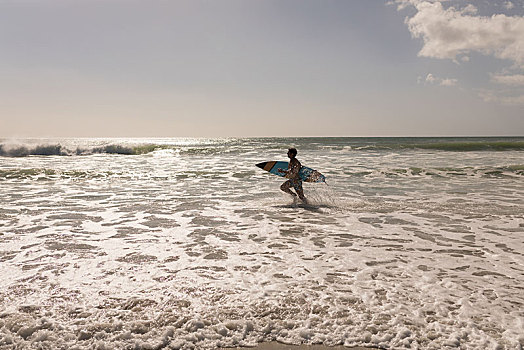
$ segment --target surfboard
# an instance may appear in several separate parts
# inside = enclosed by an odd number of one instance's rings
[[[278,172],[278,168],[286,170],[288,167],[289,163],[284,161],[267,161],[269,162],[264,162],[256,164],[256,166],[273,174],[279,176],[284,177],[286,174]],[[302,166],[299,172],[299,175],[302,180],[306,182],[325,182],[325,176],[319,172],[315,170],[308,167]]]

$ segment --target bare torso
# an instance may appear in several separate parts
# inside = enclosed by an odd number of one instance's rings
[[[299,179],[299,172],[301,167],[301,163],[295,158],[294,158],[290,160],[288,167],[288,172],[286,177],[292,179]]]

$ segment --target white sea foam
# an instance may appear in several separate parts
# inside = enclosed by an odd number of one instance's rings
[[[103,140],[104,144],[120,145],[169,144],[174,146],[132,156],[105,153],[86,156],[1,158],[0,171],[0,347],[9,348],[215,348],[221,346],[251,346],[262,341],[376,346],[386,348],[520,349],[523,345],[524,220],[521,151],[456,153],[439,150],[358,150],[358,145],[344,146],[342,139],[295,140],[301,162],[325,173],[328,184],[303,184],[310,204],[295,203],[278,189],[282,180],[253,166],[260,161],[284,158],[287,139],[216,140],[163,140]],[[102,143],[98,140],[59,141],[77,147]],[[417,171],[442,169],[441,177]],[[486,169],[503,169],[486,177]],[[250,150],[265,149],[267,156]]]

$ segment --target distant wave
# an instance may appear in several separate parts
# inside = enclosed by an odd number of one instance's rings
[[[415,151],[420,150],[437,151],[460,152],[485,151],[524,151],[524,137],[472,137],[470,138],[466,137],[448,138],[428,137],[412,138],[408,137],[360,138],[350,138],[299,138],[290,140],[299,150],[318,149],[346,153],[344,152],[381,151]],[[286,139],[275,139],[273,144],[278,144],[284,147]],[[266,140],[271,143],[272,139]]]
[[[507,165],[509,166],[491,167],[485,167],[479,168],[473,167],[451,168],[416,168],[416,167],[392,169],[371,169],[367,171],[351,172],[345,172],[345,175],[360,177],[455,177],[460,176],[469,177],[502,177],[509,176],[516,177],[524,176],[524,165]]]
[[[62,146],[58,145],[39,145],[31,147],[21,146],[10,146],[0,145],[0,156],[9,157],[22,157],[30,155],[66,155],[62,149]]]
[[[329,174],[331,176],[341,178],[346,176],[350,177],[365,178],[397,178],[401,177],[406,178],[410,177],[417,178],[443,178],[466,177],[495,178],[506,178],[510,177],[517,178],[524,177],[524,164],[519,165],[511,165],[496,167],[468,167],[446,168],[418,168],[414,167],[389,169],[372,169],[361,171],[348,171]],[[58,170],[46,168],[13,168],[9,169],[0,169],[0,180],[16,180],[25,179],[46,180],[69,179],[94,179],[117,178],[133,178],[135,175],[131,172],[94,171],[76,170]],[[170,178],[177,178],[181,179],[202,177],[211,178],[221,178],[225,176],[230,176],[233,178],[249,178],[255,175],[255,171],[244,171],[234,172],[228,175],[221,171],[211,171],[185,170],[178,172],[160,176],[153,174],[149,177],[141,177],[141,179],[147,178],[161,181]]]
[[[128,146],[115,144],[95,147],[84,147],[70,148],[59,144],[53,145],[6,145],[0,144],[0,156],[7,157],[45,156],[68,156],[81,155],[104,154],[135,155],[149,153],[161,147],[162,146],[154,145]]]
[[[135,155],[147,154],[159,150],[170,150],[182,154],[208,155],[222,153],[242,153],[252,149],[258,152],[265,152],[284,149],[292,144],[305,153],[309,150],[323,150],[327,152],[400,151],[413,151],[420,150],[458,152],[485,151],[524,151],[524,138],[495,139],[485,138],[474,139],[462,138],[453,139],[443,138],[324,138],[295,138],[291,139],[281,138],[258,138],[254,139],[237,139],[233,141],[221,142],[198,143],[181,145],[148,143],[138,144],[120,143],[116,142],[103,145],[87,145],[73,146],[61,143],[48,143],[44,144],[30,143],[18,144],[0,143],[0,157],[54,156],[80,156],[96,154]]]
[[[350,149],[357,150],[427,150],[433,150],[459,152],[482,151],[524,151],[524,141],[464,141],[462,142],[426,142],[416,143],[418,142],[408,143],[404,142],[400,143],[378,143],[369,145],[352,145]]]
[[[421,149],[451,151],[496,151],[519,150],[524,150],[524,141],[502,141],[488,142],[484,141],[482,142],[450,142],[422,144],[415,144],[411,147]],[[409,146],[406,148],[410,148]]]
[[[57,179],[61,178],[64,179],[68,178],[73,179],[78,179],[82,178],[85,179],[104,178],[117,175],[119,175],[111,172],[96,172],[92,171],[70,170],[65,171],[43,168],[25,168],[19,169],[0,169],[0,180],[21,179]]]
[[[0,156],[5,157],[49,156],[81,156],[97,154],[135,155],[147,154],[159,150],[164,150],[169,149],[182,154],[211,154],[223,152],[234,152],[234,149],[227,149],[222,145],[196,146],[181,146],[157,144],[131,145],[110,144],[110,145],[86,147],[77,147],[65,146],[60,144],[50,145],[8,145],[0,144]]]

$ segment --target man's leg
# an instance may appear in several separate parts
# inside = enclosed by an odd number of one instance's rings
[[[302,186],[302,181],[298,180],[297,179],[294,183],[293,181],[293,186],[298,195],[299,198],[305,203],[307,203],[307,201],[304,195],[303,189]]]
[[[307,201],[305,197],[302,189],[295,189],[297,193],[299,198],[304,202],[308,202]]]
[[[285,192],[295,197],[298,196],[290,190],[291,185],[291,180],[288,180],[281,185],[280,189]]]

